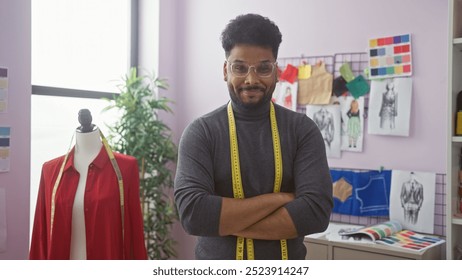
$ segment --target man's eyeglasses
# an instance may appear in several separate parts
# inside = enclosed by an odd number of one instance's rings
[[[272,76],[274,70],[277,63],[278,62],[263,62],[256,65],[250,65],[246,63],[242,62],[234,62],[232,63],[228,61],[227,62],[230,67],[230,70],[233,75],[240,78],[245,77],[250,73],[250,69],[253,68],[255,73],[260,77],[263,78],[268,78]]]

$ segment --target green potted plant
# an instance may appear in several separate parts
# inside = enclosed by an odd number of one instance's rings
[[[176,162],[177,148],[171,138],[170,128],[157,116],[161,111],[173,113],[169,105],[172,101],[167,98],[158,96],[158,89],[168,89],[167,81],[154,76],[139,76],[134,66],[123,79],[123,84],[119,85],[120,94],[115,95],[111,103],[105,110],[117,109],[121,116],[113,125],[109,126],[108,140],[115,151],[136,157],[138,161],[140,172],[140,198],[144,221],[145,240],[149,259],[169,259],[176,256],[174,247],[175,243],[170,234],[172,224],[177,218],[176,209],[168,193],[173,187],[173,176],[172,165]]]

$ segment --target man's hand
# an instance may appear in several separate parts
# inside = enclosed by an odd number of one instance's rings
[[[232,235],[249,227],[269,216],[286,204],[294,199],[294,194],[290,193],[271,193],[245,199],[223,198],[221,211],[219,232],[221,236]]]

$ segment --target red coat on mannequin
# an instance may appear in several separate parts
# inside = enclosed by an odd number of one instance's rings
[[[121,171],[123,179],[125,204],[124,209],[124,227],[122,236],[122,223],[119,191],[117,177],[106,151],[103,146],[99,153],[89,166],[84,197],[85,228],[86,238],[86,253],[87,259],[101,260],[108,259],[147,259],[139,194],[139,173],[136,159],[130,156],[116,153],[114,155]],[[51,204],[53,187],[64,159],[64,155],[43,164],[35,215],[29,259],[69,259],[72,227],[72,212],[74,200],[80,176],[74,165],[74,149],[72,149],[67,160],[56,194],[55,212],[52,238],[50,241]]]

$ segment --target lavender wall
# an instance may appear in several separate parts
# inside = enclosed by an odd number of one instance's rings
[[[283,34],[283,41],[279,53],[280,57],[328,55],[344,52],[362,52],[367,50],[367,40],[371,38],[412,33],[414,71],[410,137],[401,137],[366,135],[363,153],[343,153],[341,159],[329,159],[330,167],[347,168],[374,169],[380,168],[411,170],[446,173],[447,89],[447,50],[448,36],[447,1],[435,0],[368,0],[289,0],[285,1],[267,0],[239,0],[227,1],[205,0],[161,0],[160,71],[168,74],[170,82],[175,85],[176,102],[174,127],[177,138],[193,119],[227,102],[228,95],[222,72],[224,57],[219,38],[222,30],[229,20],[239,14],[253,12],[267,16],[278,24]],[[187,237],[178,226],[177,231],[180,244],[180,259],[192,258],[191,237]]]
[[[31,76],[31,23],[30,19],[31,7],[30,0],[18,0],[14,1],[0,0],[0,67],[8,67],[8,112],[0,114],[0,126],[11,126],[10,151],[10,172],[0,174],[0,187],[6,192],[6,207],[7,239],[6,250],[0,253],[0,259],[14,260],[19,259],[26,259],[28,255],[29,235],[29,205],[30,183],[30,139]]]
[[[174,133],[175,140],[177,142],[181,133],[178,125],[183,119],[184,100],[189,93],[185,91],[186,86],[183,82],[183,77],[187,74],[183,71],[184,55],[184,44],[183,46],[184,30],[178,25],[182,24],[181,19],[186,12],[180,5],[179,0],[160,0],[159,5],[160,16],[159,21],[159,73],[160,77],[168,79],[170,85],[168,92],[162,92],[163,95],[176,101],[172,106],[175,115],[164,115],[163,118],[172,129]],[[177,259],[194,259],[194,249],[195,237],[186,234],[178,221],[173,227],[172,238],[177,242],[176,247],[178,255]]]
[[[279,26],[283,34],[280,57],[307,55],[326,55],[344,52],[366,51],[367,38],[405,33],[412,33],[414,70],[410,137],[367,136],[363,153],[343,153],[342,158],[328,161],[332,167],[373,169],[381,166],[394,169],[407,169],[445,173],[446,150],[447,108],[447,1],[435,0],[368,0],[289,0],[285,1],[265,0],[239,0],[227,1],[205,0],[160,0],[160,49],[159,60],[161,76],[169,79],[171,87],[168,93],[177,103],[174,107],[175,115],[167,117],[177,140],[185,126],[195,118],[225,103],[229,99],[221,71],[224,58],[219,39],[221,31],[229,20],[239,14],[251,12],[260,13],[273,19]],[[30,133],[30,0],[0,0],[0,66],[9,68],[9,113],[0,114],[0,125],[11,126],[11,172],[0,174],[0,188],[5,189],[7,202],[8,241],[6,251],[0,253],[0,259],[27,259],[29,225]],[[175,225],[174,237],[178,242],[180,260],[193,258],[192,250],[194,238],[186,235],[179,225]]]
[[[228,95],[222,75],[222,67],[224,56],[219,39],[220,33],[228,20],[241,13],[256,12],[273,19],[279,26],[283,34],[283,41],[280,51],[279,57],[327,55],[344,52],[366,52],[368,39],[382,36],[412,33],[414,71],[410,137],[401,137],[366,135],[364,153],[343,153],[342,158],[329,160],[331,167],[376,169],[381,166],[392,169],[412,169],[422,171],[445,173],[446,147],[445,149],[447,89],[447,2],[438,0],[425,0],[421,1],[409,0],[372,1],[354,0],[290,0],[286,1],[260,0],[249,1],[243,0],[226,1],[198,0],[190,1],[180,0],[184,14],[177,17],[182,36],[178,55],[182,57],[178,75],[182,78],[178,82],[181,99],[177,104],[178,134],[193,119],[228,101]]]

